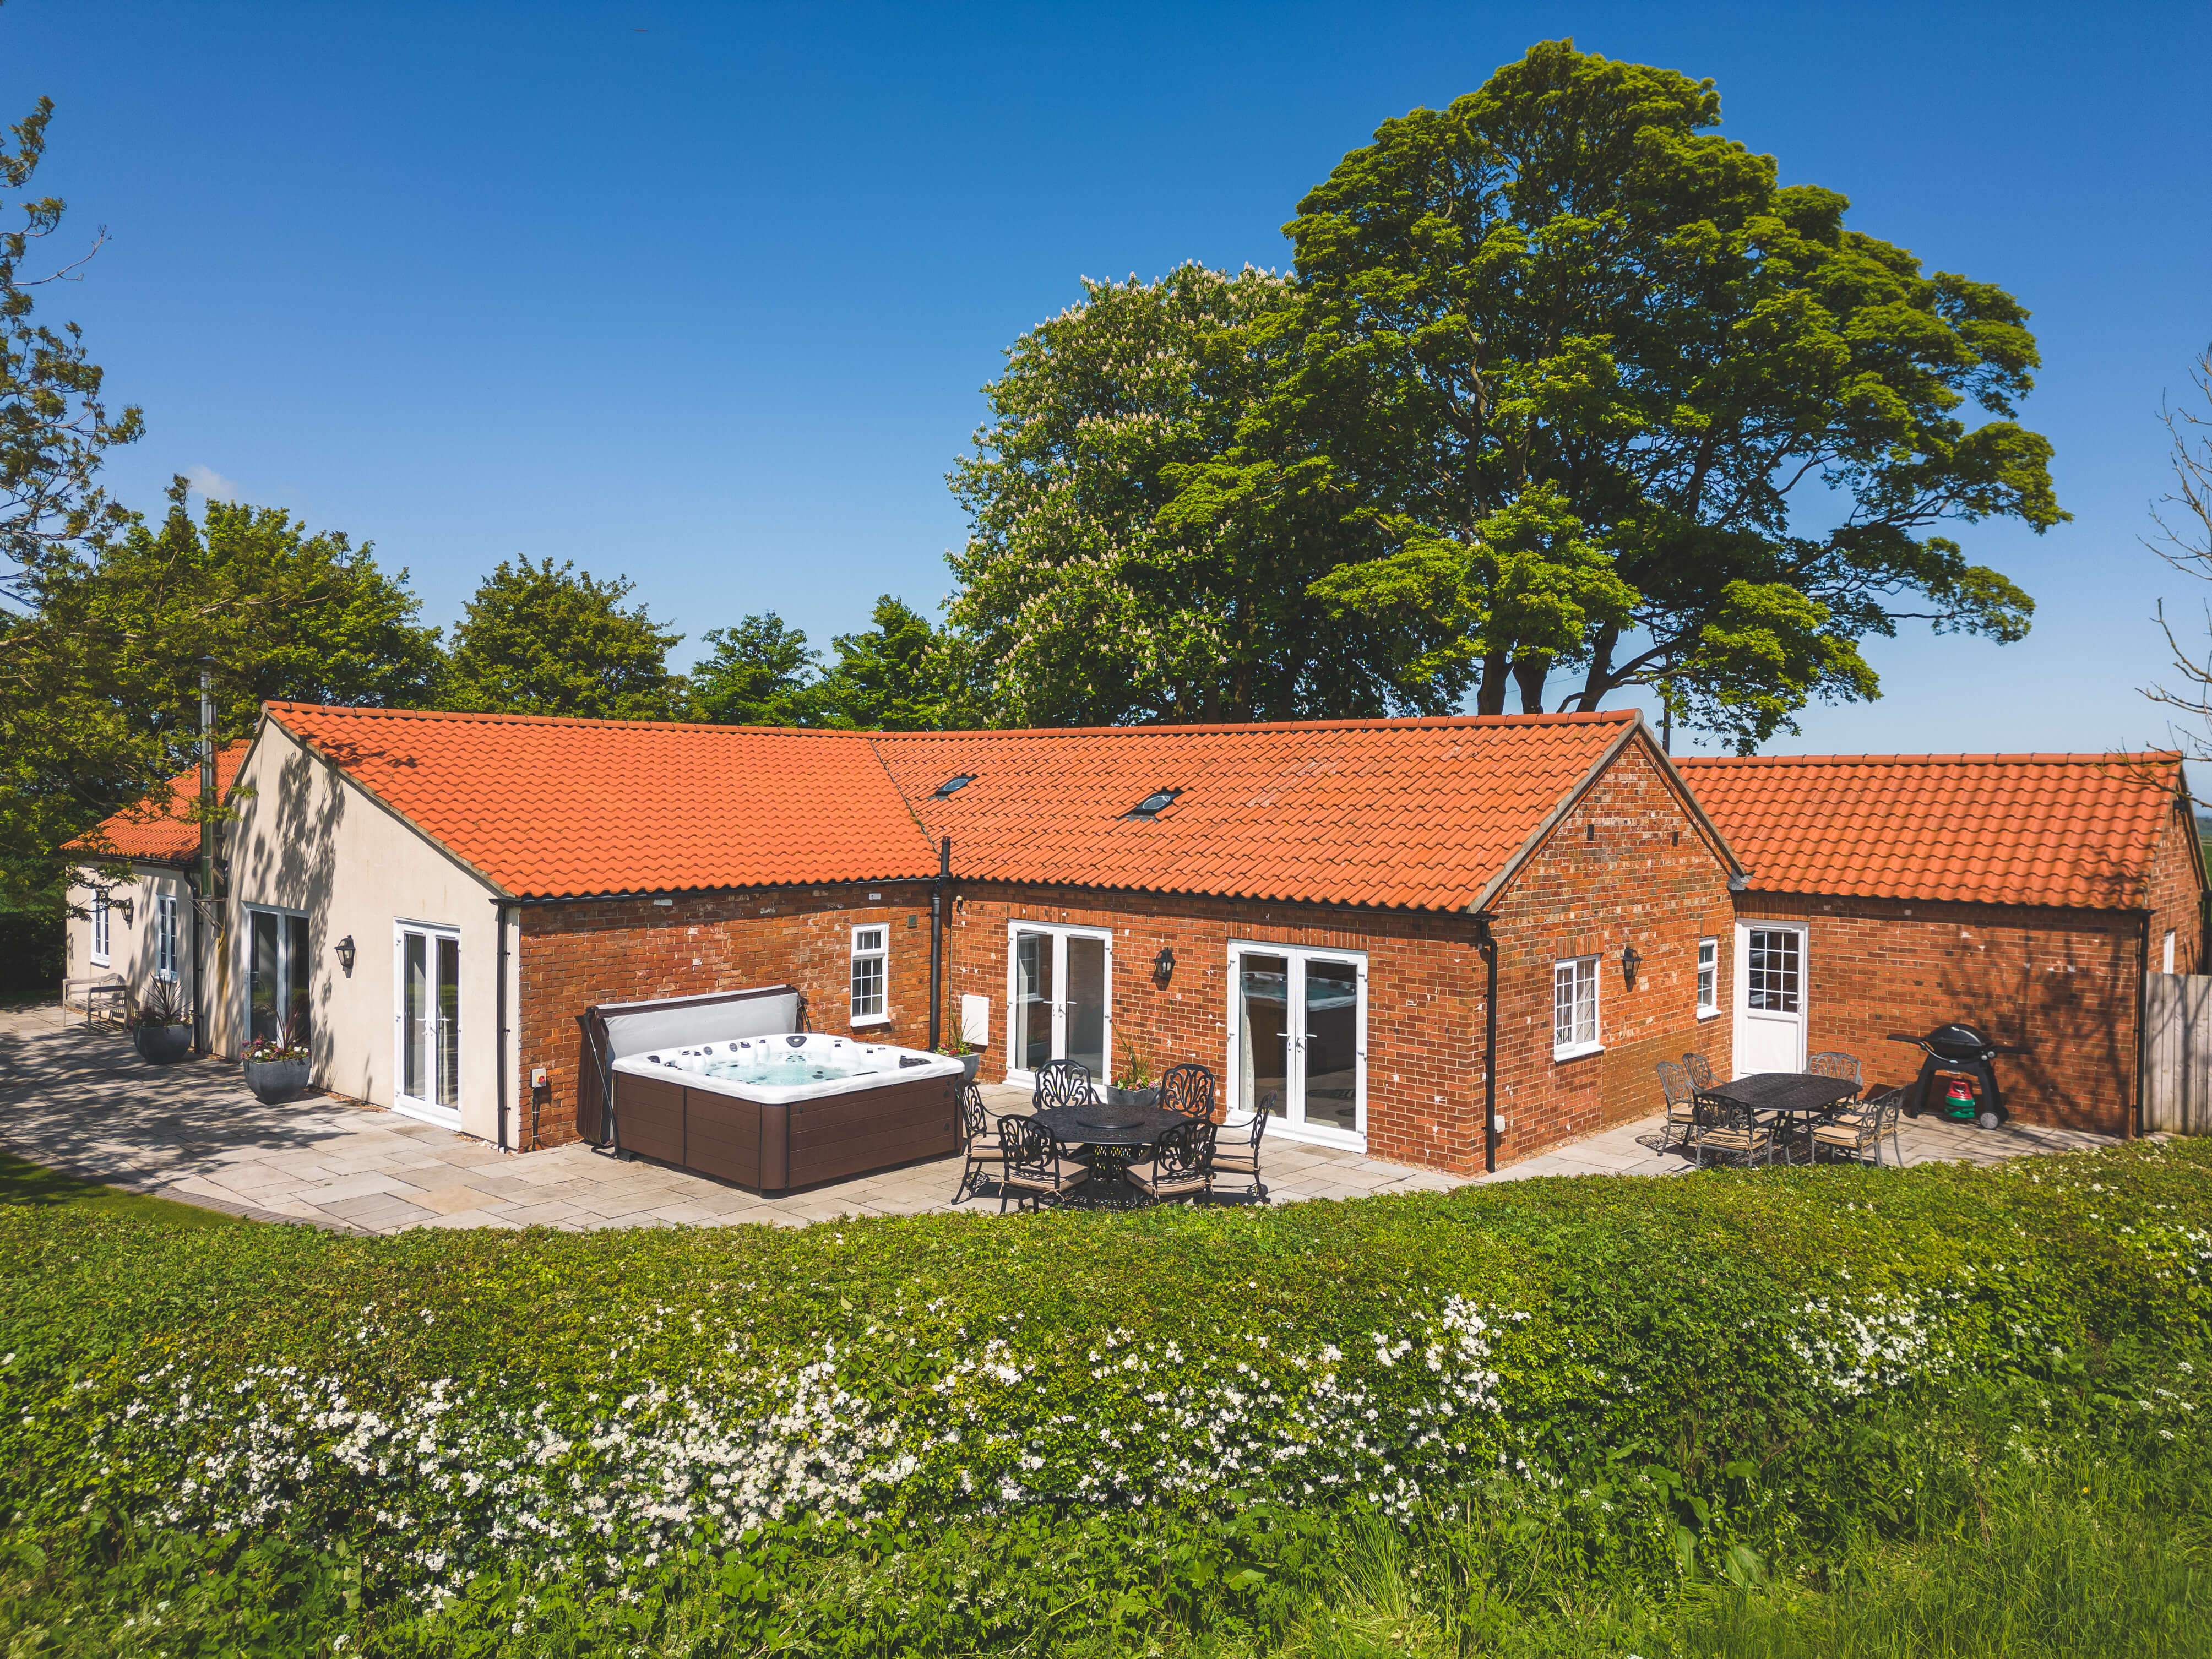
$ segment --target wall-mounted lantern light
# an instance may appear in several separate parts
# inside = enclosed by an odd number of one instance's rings
[[[356,952],[356,948],[352,936],[349,934],[337,942],[334,948],[345,976],[350,978],[353,971]]]
[[[1171,949],[1164,946],[1157,954],[1152,963],[1152,976],[1157,985],[1164,988],[1169,984],[1175,967],[1175,958]]]
[[[1625,947],[1621,957],[1621,965],[1626,988],[1632,991],[1636,987],[1638,973],[1642,959],[1640,953],[1631,945]]]

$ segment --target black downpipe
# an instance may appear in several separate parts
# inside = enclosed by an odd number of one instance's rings
[[[939,867],[932,890],[930,957],[930,1010],[927,1042],[932,1053],[942,1048],[943,979],[943,913],[946,886],[950,878],[951,842],[950,836],[941,839]]]
[[[1498,975],[1498,944],[1491,930],[1491,918],[1486,914],[1476,915],[1477,944],[1486,964],[1484,1117],[1486,1173],[1495,1173],[1498,1139],[1495,1072],[1497,1059],[1497,1006]]]
[[[2142,912],[2140,923],[2136,1051],[2136,1084],[2132,1138],[2143,1134],[2147,1092],[2148,990],[2148,969],[2152,913]]]
[[[507,1130],[508,1085],[509,1079],[506,1063],[507,1055],[507,915],[504,904],[495,898],[495,917],[498,939],[495,965],[495,1020],[496,1103],[495,1132],[497,1149],[503,1152],[509,1149]]]

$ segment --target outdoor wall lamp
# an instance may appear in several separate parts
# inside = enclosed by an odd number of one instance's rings
[[[1152,976],[1157,985],[1164,988],[1169,983],[1175,968],[1175,958],[1171,949],[1164,946],[1157,954],[1152,962]]]
[[[1636,987],[1638,973],[1642,959],[1640,953],[1631,945],[1625,947],[1621,957],[1621,965],[1626,988],[1632,991]]]
[[[353,937],[349,934],[341,939],[334,947],[345,976],[350,979],[356,959],[356,949]]]

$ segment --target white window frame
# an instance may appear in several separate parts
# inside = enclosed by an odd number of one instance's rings
[[[444,942],[455,945],[455,985],[457,1018],[463,1008],[461,976],[466,967],[460,952],[461,933],[457,927],[398,918],[393,924],[394,1067],[392,1080],[392,1109],[397,1113],[458,1131],[462,1127],[462,1101],[466,1093],[465,1048],[455,1053],[455,1102],[448,1107],[435,1101],[437,1068],[441,1062],[441,1042],[455,1041],[443,1035],[432,1041],[427,1095],[409,1095],[404,1088],[407,1044],[405,946],[409,934],[422,937],[429,975],[429,994],[432,1010],[436,1009],[438,946]],[[471,1032],[464,1022],[463,1040]]]
[[[153,920],[154,927],[155,978],[173,983],[179,979],[177,966],[178,950],[177,899],[173,892],[161,892],[155,895]]]
[[[1696,947],[1696,1015],[1700,1021],[1718,1017],[1722,1011],[1718,1000],[1718,939],[1717,936],[1698,939]]]
[[[2168,928],[2164,934],[2162,950],[2162,971],[2169,975],[2175,972],[2176,949],[2176,932]]]
[[[95,890],[88,908],[89,934],[89,960],[92,965],[104,967],[112,966],[112,951],[110,904],[105,890]]]
[[[256,912],[277,917],[277,1027],[280,1036],[287,1027],[297,975],[312,975],[313,963],[312,942],[307,961],[295,963],[287,921],[293,918],[313,924],[307,911],[258,902],[242,902],[240,906],[242,925],[238,928],[240,963],[237,983],[241,1011],[240,1027],[241,1043],[252,1042],[252,916]]]
[[[1556,960],[1553,968],[1553,1057],[1555,1061],[1574,1059],[1602,1050],[1601,957],[1595,955]],[[1563,977],[1570,988],[1570,1006],[1577,1011],[1570,1016],[1570,1040],[1563,1044],[1559,1040],[1559,993]],[[1579,1011],[1580,990],[1586,983],[1589,992],[1588,1038],[1579,1036],[1583,1027]]]
[[[889,959],[890,930],[887,921],[878,921],[853,925],[849,939],[848,1005],[849,1025],[857,1028],[890,1024],[891,1018],[888,1011]],[[872,1011],[862,1009],[859,981],[860,965],[866,961],[877,964],[876,1005]],[[873,933],[878,940],[873,946],[863,948],[863,938]]]

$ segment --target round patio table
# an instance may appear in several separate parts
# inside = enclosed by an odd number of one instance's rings
[[[1032,1119],[1064,1145],[1091,1146],[1092,1176],[1070,1196],[1070,1207],[1133,1208],[1142,1200],[1126,1177],[1128,1167],[1170,1127],[1192,1121],[1177,1114],[1154,1108],[1121,1107],[1097,1103],[1060,1106],[1036,1111]]]
[[[1808,1133],[1812,1121],[1838,1103],[1856,1095],[1860,1085],[1847,1078],[1793,1073],[1755,1073],[1723,1082],[1716,1082],[1697,1091],[1700,1096],[1722,1097],[1783,1121],[1785,1136],[1799,1120],[1804,1121]]]

